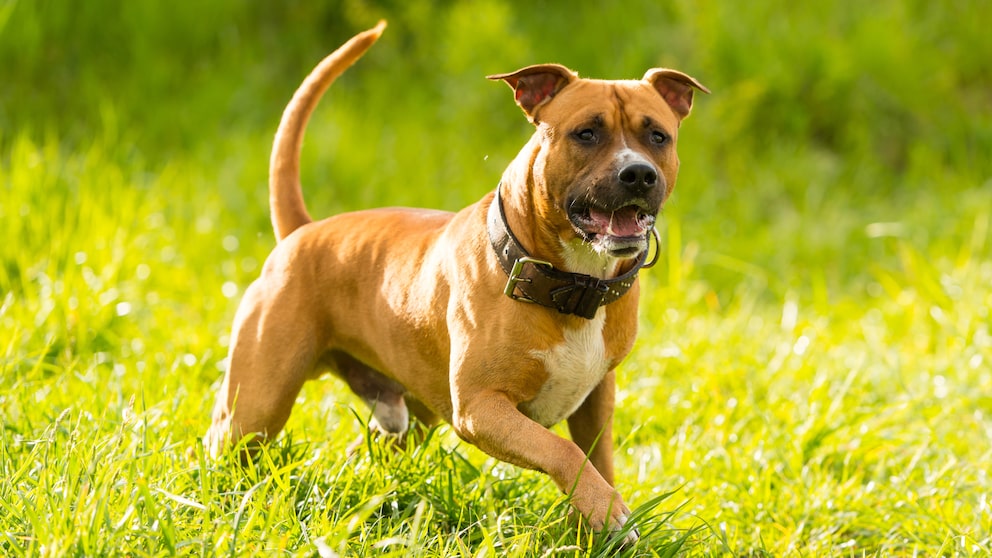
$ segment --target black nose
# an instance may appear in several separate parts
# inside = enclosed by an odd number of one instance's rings
[[[658,181],[658,175],[655,169],[650,165],[643,163],[633,163],[620,170],[618,177],[620,184],[634,193],[643,193],[656,185]]]

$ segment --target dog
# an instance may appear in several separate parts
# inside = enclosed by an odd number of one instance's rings
[[[234,319],[228,363],[204,443],[214,456],[248,435],[256,443],[275,437],[285,425],[303,382],[330,370],[371,407],[373,429],[403,437],[413,417],[427,426],[446,420],[459,437],[499,460],[547,473],[594,530],[620,530],[632,513],[614,487],[612,427],[616,368],[632,349],[637,329],[638,271],[646,265],[657,215],[675,186],[679,163],[675,145],[680,122],[690,113],[694,90],[710,92],[694,78],[672,69],[649,69],[641,80],[608,81],[585,79],[559,64],[536,65],[488,78],[505,82],[536,131],[505,171],[497,189],[457,213],[423,209],[383,208],[344,213],[314,223],[305,208],[299,178],[299,154],[307,121],[325,90],[380,37],[386,22],[357,35],[315,66],[286,107],[274,140],[270,166],[270,206],[277,243],[257,279],[246,289]],[[571,441],[548,428],[567,420]]]

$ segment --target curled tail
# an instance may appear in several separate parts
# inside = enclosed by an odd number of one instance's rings
[[[376,26],[355,36],[321,61],[301,84],[284,111],[274,140],[270,163],[269,185],[271,218],[277,240],[281,240],[298,228],[312,221],[305,207],[300,181],[300,154],[304,132],[311,113],[330,84],[365,53],[380,36],[387,23],[381,20]]]

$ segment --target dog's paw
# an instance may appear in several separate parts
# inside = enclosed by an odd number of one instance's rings
[[[631,516],[631,512],[617,494],[615,502],[619,504],[615,510],[611,508],[608,521],[603,523],[603,525],[595,530],[602,532],[603,531],[609,532],[612,535],[622,537],[621,547],[626,547],[634,545],[639,540],[639,533],[636,528],[632,525],[628,527],[627,524]]]
[[[619,517],[616,526],[617,527],[611,526],[610,530],[611,532],[622,536],[622,546],[626,547],[634,545],[639,539],[640,535],[637,529],[632,524],[628,529],[627,523],[630,518],[630,511]]]
[[[585,519],[594,531],[604,533],[622,534],[624,546],[631,545],[637,542],[639,534],[635,528],[626,526],[631,516],[631,512],[624,502],[621,496],[614,489],[610,488],[595,496],[583,498],[578,498],[573,494],[572,503]]]

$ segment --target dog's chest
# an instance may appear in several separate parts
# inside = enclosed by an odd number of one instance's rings
[[[531,352],[544,363],[548,377],[535,398],[520,405],[521,410],[533,420],[547,427],[562,421],[573,413],[602,379],[608,370],[608,361],[603,334],[606,310],[600,309],[599,313],[580,328],[564,330],[564,339],[561,343],[546,350]]]

